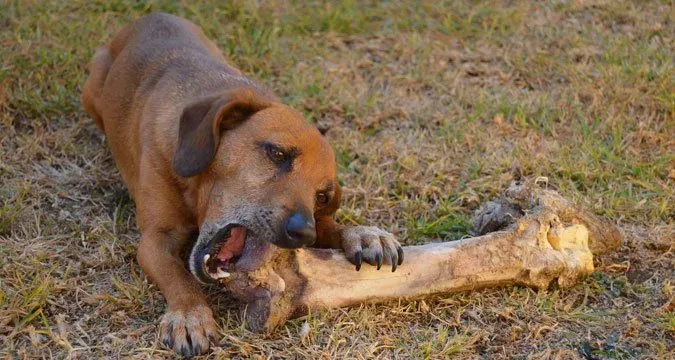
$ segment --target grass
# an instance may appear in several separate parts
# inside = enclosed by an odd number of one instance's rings
[[[316,312],[270,335],[253,335],[242,328],[238,309],[229,296],[212,287],[207,290],[218,315],[223,338],[210,357],[351,358],[670,358],[675,350],[673,323],[673,240],[675,236],[675,96],[673,4],[667,1],[568,1],[534,2],[488,1],[356,2],[132,1],[7,1],[0,5],[0,357],[172,357],[157,344],[156,325],[165,305],[157,289],[146,281],[134,259],[138,237],[133,208],[100,133],[82,110],[79,98],[91,54],[125,24],[146,12],[162,10],[186,17],[199,24],[239,68],[273,88],[289,104],[329,130],[345,187],[341,222],[375,224],[390,229],[406,244],[456,239],[469,233],[471,210],[506,187],[515,167],[527,175],[545,175],[569,198],[619,224],[626,240],[619,252],[596,260],[597,272],[572,289],[541,292],[516,287],[442,296],[422,301]],[[306,321],[310,332],[302,338],[299,331]]]

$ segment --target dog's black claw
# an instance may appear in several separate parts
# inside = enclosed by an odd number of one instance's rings
[[[172,349],[173,347],[173,339],[172,334],[173,330],[173,326],[169,325],[167,334],[163,334],[162,344],[168,349]]]
[[[165,337],[162,341],[163,346],[168,349],[172,349],[173,345],[173,342],[170,337]]]
[[[398,255],[399,254],[391,252],[393,253],[389,253],[389,259],[390,257],[392,267],[391,270],[392,273],[395,272],[398,266]]]
[[[382,253],[377,253],[375,257],[375,258],[377,265],[377,270],[381,270],[380,269],[382,265]]]
[[[198,344],[193,344],[192,352],[194,355],[198,355],[201,354],[202,350],[200,345]]]
[[[179,352],[180,352],[181,355],[185,357],[192,357],[192,353],[187,345],[182,345]]]
[[[400,265],[403,263],[404,258],[404,254],[403,250],[401,246],[397,246],[398,261],[397,264]]]
[[[359,271],[361,267],[362,261],[362,253],[363,252],[359,251],[355,254],[355,267],[356,271]]]

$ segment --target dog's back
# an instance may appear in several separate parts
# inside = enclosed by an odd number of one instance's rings
[[[101,118],[105,118],[109,122],[128,118],[137,91],[140,86],[151,87],[153,80],[157,80],[175,66],[180,67],[183,72],[190,69],[190,58],[197,56],[206,57],[213,66],[222,67],[224,59],[215,46],[204,36],[199,28],[189,21],[165,13],[153,13],[137,20],[120,31],[105,47],[98,50],[89,66],[90,76],[85,85],[82,99],[86,110],[96,120],[98,127],[105,131],[106,127]],[[203,61],[193,63],[203,67],[205,65]],[[236,69],[230,69],[235,75],[240,75]],[[172,62],[174,66],[166,66]]]
[[[186,104],[209,93],[244,86],[253,87],[273,99],[272,93],[244,76],[239,70],[227,65],[225,59],[215,45],[205,37],[201,29],[190,21],[165,13],[152,13],[127,26],[103,48],[98,50],[89,66],[90,75],[84,87],[82,98],[83,106],[106,136],[113,155],[132,196],[140,166],[143,143],[140,138],[141,134],[154,134],[159,132],[176,136],[144,136],[159,141],[169,139],[171,143],[157,144],[153,148],[166,149],[175,145],[180,112]],[[155,116],[143,116],[149,111]],[[163,91],[152,91],[160,87]]]

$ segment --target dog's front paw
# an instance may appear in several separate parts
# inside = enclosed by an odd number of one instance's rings
[[[160,324],[160,337],[164,346],[186,357],[192,357],[206,352],[209,348],[210,342],[215,342],[217,332],[216,325],[211,309],[203,304],[186,310],[180,310],[168,311],[163,317]]]
[[[378,271],[381,267],[383,262],[392,265],[392,272],[396,270],[397,266],[402,264],[403,260],[403,249],[399,243],[392,234],[376,227],[359,226],[343,228],[342,235],[342,246],[348,259],[356,265],[356,271],[360,270],[362,260],[377,267]]]

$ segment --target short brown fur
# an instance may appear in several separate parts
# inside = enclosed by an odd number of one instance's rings
[[[316,246],[343,248],[350,260],[360,266],[360,262],[399,264],[400,247],[391,234],[368,227],[345,227],[334,222],[333,215],[339,206],[340,194],[333,152],[317,129],[305,121],[301,114],[280,103],[272,92],[242,75],[240,71],[228,65],[216,46],[191,22],[166,14],[151,14],[126,27],[95,55],[89,66],[90,73],[82,94],[83,106],[104,133],[118,168],[137,207],[137,217],[142,236],[137,255],[138,262],[149,279],[157,285],[167,301],[168,309],[160,327],[164,344],[185,355],[194,355],[206,351],[217,333],[212,313],[195,278],[186,268],[180,254],[194,244],[194,234],[200,233],[199,243],[206,235],[204,230],[234,219],[246,222],[252,231],[272,241],[278,234],[277,225],[293,211],[304,209],[311,213],[316,226]],[[283,174],[266,158],[260,144],[270,142],[297,149],[298,155],[291,170]],[[327,204],[317,204],[316,193],[327,187],[331,188]],[[253,222],[251,213],[264,220]]]

